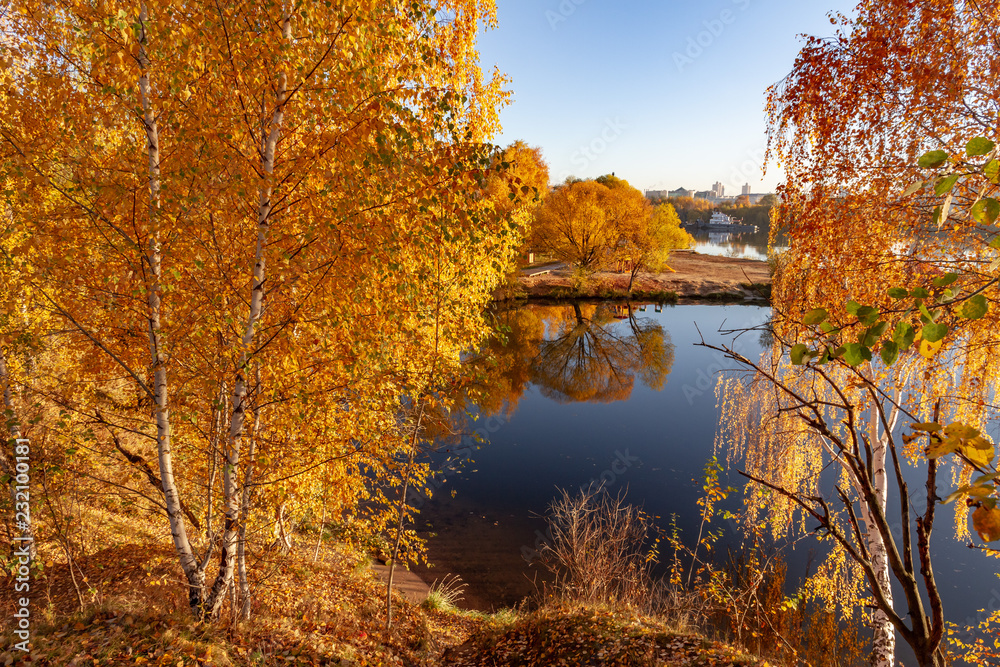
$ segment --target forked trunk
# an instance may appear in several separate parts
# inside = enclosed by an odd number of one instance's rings
[[[219,571],[205,602],[205,614],[210,617],[216,617],[224,601],[225,595],[232,581],[237,558],[241,503],[237,478],[248,403],[246,371],[250,360],[248,353],[254,341],[255,332],[262,318],[266,272],[265,250],[268,241],[273,188],[271,178],[274,172],[275,154],[287,100],[287,74],[281,72],[276,83],[276,102],[267,133],[262,138],[262,170],[264,177],[260,187],[257,214],[257,230],[250,310],[240,343],[242,351],[237,367],[232,398],[232,412],[228,445],[225,452],[226,463],[223,476],[223,489],[225,513]],[[287,6],[283,9],[282,28],[282,40],[291,42],[291,9]]]

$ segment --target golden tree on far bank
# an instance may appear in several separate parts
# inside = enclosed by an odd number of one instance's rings
[[[535,245],[563,261],[590,272],[615,266],[630,273],[629,287],[630,291],[636,275],[643,269],[657,269],[663,266],[671,250],[690,246],[693,240],[680,226],[680,222],[672,206],[665,204],[654,208],[642,193],[614,175],[605,175],[593,181],[572,181],[556,187],[536,213],[531,237]]]

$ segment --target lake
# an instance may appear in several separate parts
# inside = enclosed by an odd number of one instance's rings
[[[601,479],[612,492],[625,491],[630,501],[644,506],[665,529],[672,514],[689,546],[697,536],[702,471],[712,452],[720,420],[714,390],[719,372],[734,366],[715,352],[696,345],[703,334],[708,342],[730,341],[718,330],[748,328],[766,322],[770,309],[756,306],[681,305],[663,306],[584,305],[532,306],[499,314],[499,322],[510,329],[509,343],[484,381],[489,385],[481,403],[485,416],[470,426],[490,441],[470,454],[471,436],[446,447],[465,464],[442,475],[439,491],[419,509],[418,525],[429,535],[429,556],[438,567],[416,570],[429,581],[449,571],[467,582],[466,605],[487,610],[512,605],[533,592],[541,572],[531,556],[546,526],[541,518],[559,488],[575,489]],[[949,511],[939,511],[935,534],[936,570],[942,586],[946,616],[959,623],[977,620],[979,608],[1000,606],[1000,587],[992,560],[954,540]],[[788,555],[790,580],[803,575],[814,539]],[[763,350],[757,331],[739,337],[737,350],[752,358]],[[726,544],[738,545],[739,535],[734,524],[720,521]],[[724,473],[725,482],[742,488],[742,478],[733,469]],[[740,498],[732,498],[723,506],[737,510]]]
[[[768,257],[768,231],[764,229],[756,232],[730,233],[722,231],[688,230],[695,239],[694,251],[703,254],[742,258],[766,261]],[[779,243],[779,250],[783,247]]]

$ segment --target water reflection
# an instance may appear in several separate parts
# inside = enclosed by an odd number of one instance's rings
[[[713,453],[725,461],[727,453],[713,447],[721,415],[714,391],[719,372],[732,366],[707,348],[694,346],[700,341],[733,343],[747,357],[756,359],[772,344],[768,330],[733,340],[716,332],[756,327],[768,321],[769,309],[752,306],[679,305],[663,308],[581,304],[553,306],[534,305],[495,313],[496,324],[505,331],[505,340],[494,339],[477,358],[479,396],[470,396],[466,409],[481,418],[453,428],[462,433],[460,442],[441,442],[433,497],[419,500],[418,524],[436,568],[414,568],[430,582],[450,571],[467,581],[466,602],[482,610],[515,604],[536,592],[534,581],[540,569],[524,557],[544,539],[545,523],[540,519],[558,488],[574,490],[600,479],[661,520],[660,527],[667,530],[672,520],[689,544],[698,536],[703,467]],[[948,616],[964,625],[974,622],[980,609],[997,607],[1000,591],[984,582],[995,581],[992,563],[955,540],[947,529],[934,532],[940,583]],[[810,538],[784,554],[788,564],[789,596],[815,568],[825,544]],[[715,553],[740,548],[746,533],[738,523],[721,518],[713,529],[720,531]],[[734,468],[724,471],[720,483],[742,488],[746,481],[735,472],[747,463],[733,460]],[[740,510],[741,498],[732,497],[718,507],[720,513]]]
[[[674,347],[669,334],[658,321],[640,315],[636,306],[629,304],[575,304],[570,305],[540,306],[535,305],[499,313],[497,317],[501,330],[506,332],[505,339],[494,338],[480,361],[486,372],[476,402],[484,414],[511,413],[530,384],[536,386],[542,395],[559,403],[590,402],[604,403],[627,400],[631,395],[637,378],[645,386],[657,391],[663,388],[674,361]]]
[[[494,313],[495,324],[504,334],[488,343],[474,361],[479,378],[465,405],[451,412],[456,420],[466,412],[479,418],[450,425],[452,437],[438,438],[432,497],[420,500],[419,527],[434,538],[427,543],[435,570],[417,570],[431,580],[446,572],[458,573],[468,584],[466,603],[483,609],[514,604],[532,593],[539,568],[526,562],[522,546],[532,550],[545,527],[542,516],[557,488],[576,489],[598,479],[665,521],[672,516],[685,536],[696,536],[701,471],[711,453],[719,415],[714,394],[715,373],[724,366],[706,349],[692,346],[702,337],[694,323],[707,333],[724,326],[751,326],[767,318],[767,308],[694,305],[660,307],[610,304],[531,305]],[[759,353],[755,341],[748,340],[747,354]],[[725,483],[738,483],[726,472]],[[733,538],[727,526],[724,543]],[[736,499],[725,509],[736,510]]]
[[[766,260],[768,253],[768,231],[764,229],[753,232],[734,233],[691,229],[690,231],[695,239],[695,251],[704,254],[735,257],[758,260]],[[783,240],[779,239],[778,248],[783,247]]]

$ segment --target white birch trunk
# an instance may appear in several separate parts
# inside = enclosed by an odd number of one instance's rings
[[[198,563],[186,532],[179,494],[173,470],[169,408],[169,396],[165,354],[162,345],[160,283],[162,275],[159,230],[159,207],[160,173],[159,141],[156,117],[152,109],[149,75],[150,62],[148,56],[148,11],[146,5],[142,3],[138,18],[142,33],[139,45],[139,61],[140,67],[139,90],[143,113],[143,122],[147,139],[148,163],[149,217],[150,230],[146,260],[149,275],[147,280],[148,324],[148,338],[153,371],[154,415],[156,423],[158,460],[162,487],[174,545],[189,586],[189,601],[192,608],[197,614],[201,607],[204,574]]]
[[[250,350],[263,313],[264,285],[266,277],[266,263],[265,250],[269,233],[275,154],[283,119],[287,93],[287,77],[284,71],[278,75],[276,90],[276,102],[269,130],[262,146],[262,172],[264,176],[259,195],[256,246],[249,314],[241,341],[241,356],[237,366],[232,399],[231,423],[223,479],[225,514],[220,570],[207,599],[206,610],[211,617],[217,615],[233,576],[236,555],[241,505],[237,479],[247,406],[247,383],[245,375]],[[290,43],[292,34],[290,7],[283,8],[282,27],[282,38]]]
[[[251,608],[250,591],[246,563],[246,530],[249,519],[255,450],[256,442],[260,432],[261,410],[259,402],[260,378],[260,371],[259,366],[255,370],[255,386],[257,393],[257,400],[254,406],[254,422],[253,433],[248,446],[248,461],[245,467],[244,482],[242,490],[240,523],[239,527],[237,563],[239,582],[240,611],[238,617],[240,621],[249,621]]]
[[[886,466],[890,433],[883,431],[877,412],[873,408],[869,418],[869,434],[872,439],[872,483],[876,501],[882,515],[886,516],[887,502],[888,478]],[[866,524],[866,541],[877,582],[888,604],[893,606],[893,597],[889,559],[887,547],[880,532],[871,517],[871,510],[862,502],[862,517]],[[877,609],[873,616],[873,654],[872,663],[874,667],[893,667],[895,654],[895,628],[884,611]],[[891,430],[898,416],[897,412],[893,407],[893,415],[889,423]]]
[[[872,568],[876,575],[876,580],[888,604],[893,606],[893,597],[888,549],[872,516],[872,508],[865,502],[862,483],[830,442],[823,440],[824,449],[844,468],[859,499],[859,518],[865,525],[865,545],[870,555]],[[892,407],[892,414],[888,422],[890,432],[884,432],[877,412],[873,410],[869,418],[868,431],[872,444],[872,484],[876,502],[885,517],[887,508],[888,477],[886,468],[889,439],[899,416],[898,410]],[[885,612],[877,608],[872,618],[873,638],[872,666],[877,667],[893,667],[895,652],[895,629]]]

